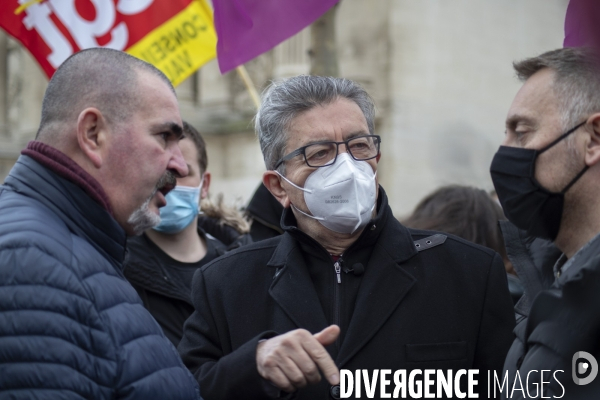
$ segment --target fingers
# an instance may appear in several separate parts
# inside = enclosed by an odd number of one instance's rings
[[[335,325],[331,325],[313,336],[316,341],[307,341],[303,343],[304,348],[311,358],[316,364],[330,384],[335,385],[339,384],[339,370],[323,346],[334,343],[338,338],[340,331],[339,327]]]
[[[260,343],[257,347],[257,367],[260,375],[271,382],[279,388],[288,392],[292,392],[302,387],[315,380],[315,375],[320,379],[316,366],[302,347],[301,342],[313,336],[305,330],[296,330],[283,335],[278,336]]]
[[[286,392],[291,393],[304,386],[301,386],[300,383],[295,383],[288,375],[291,371],[283,372],[282,368],[276,367],[271,371],[272,373],[270,380],[271,384],[272,383],[280,389]],[[299,370],[296,369],[298,374],[301,374]],[[291,376],[295,376],[292,373]]]
[[[319,332],[313,335],[317,341],[324,346],[327,346],[334,343],[337,339],[340,333],[340,328],[336,325],[331,325]]]
[[[293,391],[299,388],[305,387],[308,383],[308,379],[305,373],[297,363],[298,362],[290,358],[285,358],[279,366],[280,369],[287,379],[290,387]]]
[[[339,372],[333,361],[319,340],[325,343],[334,342],[339,334],[339,327],[333,326],[325,329],[314,336],[307,331],[302,329],[295,330],[262,342],[258,344],[256,359],[259,374],[279,388],[287,392],[292,392],[307,385],[316,383],[321,380],[319,368],[323,371],[329,382],[333,384],[339,383]]]

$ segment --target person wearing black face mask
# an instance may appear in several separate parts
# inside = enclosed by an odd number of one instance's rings
[[[550,191],[542,186],[535,177],[535,165],[539,156],[554,147],[580,128],[587,122],[584,121],[539,150],[526,148],[503,146],[497,152],[492,162],[491,169],[492,178],[500,201],[506,214],[515,225],[533,236],[545,239],[554,240],[558,234],[563,213],[565,194],[589,168],[586,164],[577,175],[561,190],[557,192]]]
[[[550,241],[563,253],[554,263],[554,283],[543,279],[547,271],[522,251],[517,261],[510,259],[525,285],[525,295],[516,307],[518,324],[515,330],[516,338],[504,364],[510,388],[519,377],[528,376],[523,391],[503,393],[504,398],[529,398],[539,390],[542,397],[563,397],[571,399],[597,398],[600,394],[600,378],[588,385],[574,384],[580,378],[575,354],[582,351],[600,359],[600,320],[596,304],[600,305],[600,76],[600,56],[589,48],[563,48],[514,64],[518,77],[525,83],[516,96],[508,113],[505,140],[493,159],[490,170],[493,182],[506,216],[516,227],[502,226],[509,255],[516,248],[532,250],[531,241]],[[535,387],[541,380],[548,381],[541,371],[564,371],[541,387]],[[518,243],[513,240],[529,236],[526,243]],[[539,260],[545,255],[536,254]]]

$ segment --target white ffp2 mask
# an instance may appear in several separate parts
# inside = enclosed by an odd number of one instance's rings
[[[303,191],[306,204],[312,216],[300,210],[292,204],[297,211],[311,218],[318,220],[322,225],[331,230],[340,233],[351,234],[365,226],[371,218],[372,212],[375,206],[376,196],[376,190],[375,173],[367,161],[356,161],[347,153],[340,153],[337,157],[336,162],[329,166],[318,168],[308,176],[303,187],[298,186],[276,171],[281,177],[293,186]]]

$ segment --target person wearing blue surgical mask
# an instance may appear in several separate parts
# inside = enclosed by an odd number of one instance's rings
[[[204,188],[204,173],[198,186],[186,186],[178,185],[170,192],[166,196],[167,205],[160,209],[160,215],[161,221],[153,230],[170,235],[176,234],[191,226],[193,221],[197,218],[200,212],[200,201],[201,193]]]
[[[185,138],[178,143],[190,173],[186,177],[177,179],[177,186],[166,195],[166,205],[160,209],[160,224],[139,236],[131,238],[128,242],[129,253],[125,263],[125,276],[138,292],[144,304],[162,328],[166,335],[176,347],[181,337],[184,322],[194,310],[191,301],[191,284],[194,273],[198,268],[223,254],[227,248],[225,244],[205,231],[199,224],[201,209],[200,202],[207,197],[211,181],[211,175],[207,168],[207,158],[205,142],[196,129],[184,121],[183,125]]]

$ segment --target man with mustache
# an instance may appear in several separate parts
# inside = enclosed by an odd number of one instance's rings
[[[0,189],[0,397],[20,398],[157,399],[199,399],[197,383],[183,365],[176,352],[122,273],[126,236],[138,234],[160,222],[159,207],[166,205],[165,196],[175,185],[175,178],[189,174],[177,142],[182,136],[182,123],[174,90],[167,78],[153,66],[116,50],[97,48],[79,52],[65,61],[50,81],[43,100],[41,123],[35,140],[29,143]]]

